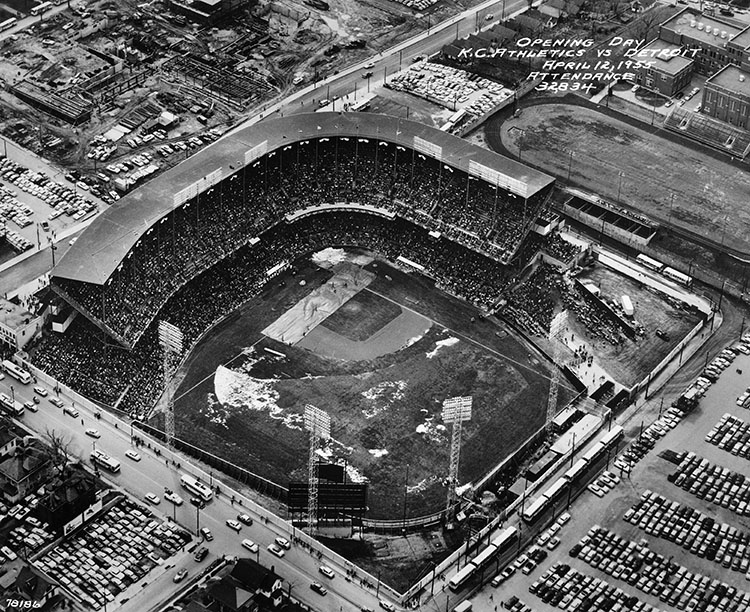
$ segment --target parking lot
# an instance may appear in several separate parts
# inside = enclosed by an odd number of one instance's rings
[[[7,221],[8,239],[16,254],[38,246],[38,239],[44,247],[53,233],[80,222],[96,214],[99,208],[98,204],[82,189],[60,180],[53,180],[48,173],[33,170],[12,159],[0,156],[0,213]]]
[[[559,514],[566,511],[567,504],[561,502],[553,532],[547,530],[531,544],[530,550],[543,549],[547,558],[525,574],[523,570],[529,548],[520,550],[515,564],[519,569],[486,586],[472,598],[478,608],[523,610],[522,603],[537,612],[557,610],[750,610],[750,519],[750,483],[746,479],[750,449],[750,420],[748,382],[743,372],[750,369],[749,336],[746,344],[706,360],[705,376],[692,386],[702,397],[696,408],[685,415],[665,405],[658,424],[635,423],[635,440],[621,446],[606,464],[611,478],[600,477],[569,506],[570,520],[561,523]]]
[[[177,525],[157,519],[146,509],[124,497],[100,517],[88,524],[82,531],[47,551],[32,562],[36,567],[55,579],[80,601],[97,609],[112,601],[126,589],[180,550],[190,541],[190,536]]]

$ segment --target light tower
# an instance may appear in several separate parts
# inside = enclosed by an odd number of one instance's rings
[[[317,452],[319,439],[326,440],[330,438],[330,416],[324,411],[309,404],[305,406],[304,421],[305,428],[310,432],[310,442],[308,466],[308,533],[313,536],[317,531],[318,489],[318,473]]]
[[[444,423],[453,425],[452,432],[450,454],[450,462],[448,480],[448,489],[446,509],[446,521],[451,519],[450,513],[456,500],[456,487],[458,483],[458,473],[461,439],[462,423],[471,419],[473,397],[469,396],[451,398],[444,400],[443,405],[442,418]]]
[[[552,350],[554,365],[552,378],[550,383],[545,427],[549,427],[549,425],[556,415],[560,370],[563,364],[560,363],[563,353],[562,334],[567,326],[567,311],[563,310],[553,318],[550,325],[549,340],[552,346]]]
[[[159,342],[163,352],[163,373],[167,405],[165,423],[165,427],[166,443],[168,448],[173,448],[175,435],[174,412],[174,379],[170,361],[170,357],[174,355],[180,355],[183,350],[183,335],[180,329],[173,325],[165,321],[160,321],[158,328]]]

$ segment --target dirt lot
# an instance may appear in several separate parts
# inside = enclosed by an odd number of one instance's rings
[[[512,153],[518,155],[520,148],[522,159],[559,176],[566,176],[572,150],[571,179],[582,186],[611,200],[617,200],[618,191],[624,203],[655,217],[666,219],[691,230],[704,232],[718,242],[725,242],[741,249],[750,250],[747,228],[750,223],[750,215],[745,204],[750,196],[750,178],[746,172],[722,161],[660,137],[658,131],[652,133],[632,126],[591,109],[565,104],[552,103],[525,108],[520,117],[510,119],[501,126],[489,124],[487,133],[501,131],[502,144]],[[675,200],[670,211],[672,193]]]
[[[621,296],[626,295],[631,298],[635,310],[634,317],[646,330],[646,335],[616,346],[601,341],[595,343],[596,360],[615,380],[628,387],[642,380],[661,360],[701,319],[693,310],[686,310],[683,304],[625,276],[616,273],[608,267],[600,265],[582,275],[579,279],[593,282],[602,290],[602,298],[619,303]],[[660,340],[654,333],[658,328],[669,334],[669,341]]]

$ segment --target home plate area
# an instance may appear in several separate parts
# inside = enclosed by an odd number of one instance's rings
[[[326,283],[315,289],[265,329],[263,333],[269,337],[289,345],[295,345],[315,352],[321,355],[346,360],[366,360],[399,350],[420,338],[431,326],[430,320],[387,299],[367,289],[376,275],[348,261],[344,261],[333,266],[334,275]]]

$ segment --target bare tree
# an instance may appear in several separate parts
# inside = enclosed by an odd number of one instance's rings
[[[43,440],[48,449],[49,457],[58,476],[64,478],[67,473],[67,466],[72,462],[81,460],[80,454],[77,450],[70,435],[47,428],[43,435]]]
[[[635,36],[648,42],[653,37],[658,34],[658,26],[671,15],[670,7],[660,6],[655,6],[645,11],[639,16],[637,24],[633,24],[631,31]]]

